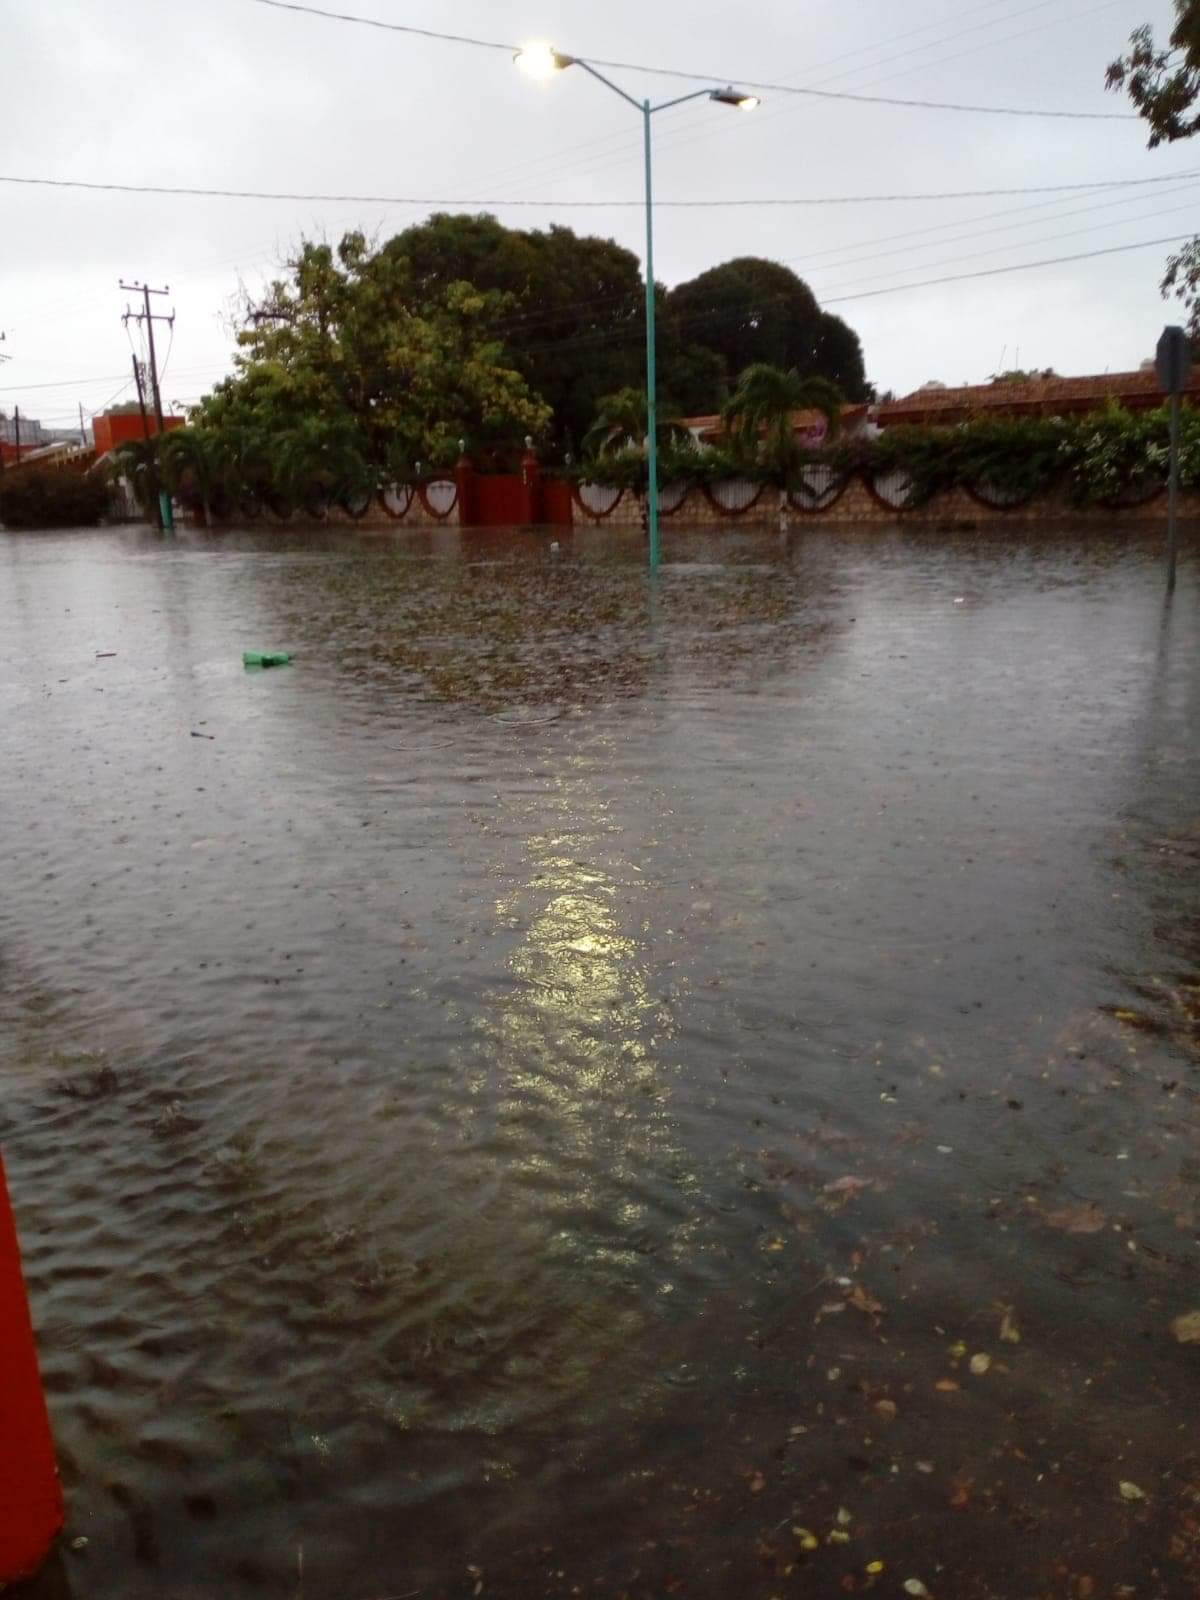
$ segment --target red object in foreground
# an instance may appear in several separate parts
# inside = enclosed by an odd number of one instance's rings
[[[2,1164],[0,1160],[0,1586],[32,1574],[42,1564],[63,1524],[63,1502],[22,1275],[16,1234]]]

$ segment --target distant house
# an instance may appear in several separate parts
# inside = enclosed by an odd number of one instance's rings
[[[158,433],[157,422],[153,412],[149,412],[145,427],[139,410],[123,410],[107,412],[94,418],[93,431],[97,460],[121,444],[143,439],[146,428],[151,435]],[[169,415],[164,417],[164,432],[184,426],[185,418]]]
[[[18,418],[0,412],[0,462],[4,465],[14,465],[47,442],[46,431],[38,420],[22,415]]]
[[[808,448],[818,449],[828,440],[828,421],[821,412],[811,409],[795,411],[790,418],[797,442]],[[873,414],[877,408],[864,404],[843,406],[838,437],[844,439],[875,433]],[[716,446],[725,439],[725,426],[720,415],[680,419],[699,446]]]
[[[1151,362],[1136,371],[1077,377],[1043,376],[1015,382],[995,381],[986,384],[952,387],[932,382],[908,395],[876,407],[876,420],[881,429],[903,425],[952,425],[983,417],[1047,417],[1076,415],[1099,409],[1114,400],[1129,410],[1154,409],[1165,402]],[[1200,405],[1200,372],[1194,372],[1184,399]]]

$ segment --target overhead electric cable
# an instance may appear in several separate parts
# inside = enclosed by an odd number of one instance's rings
[[[992,115],[1093,120],[1138,120],[1136,113],[1100,112],[985,106],[962,103],[877,96],[760,81],[726,71],[714,74],[604,59],[588,55],[585,59],[593,66],[685,81],[718,84],[735,79],[742,87],[770,93],[906,107]],[[520,45],[464,35],[447,33],[300,4],[297,0],[251,0],[251,2],[281,10],[408,35],[488,49],[518,53]]]
[[[531,207],[557,209],[645,208],[645,199],[596,200],[420,197],[341,193],[310,193],[81,180],[0,174],[0,184],[201,198],[221,198],[294,202],[395,205],[418,207]],[[655,199],[655,209],[771,208],[943,201],[1049,193],[1061,193],[1163,184],[1198,175],[1196,170],[1140,178],[1029,186],[923,192],[789,197]]]

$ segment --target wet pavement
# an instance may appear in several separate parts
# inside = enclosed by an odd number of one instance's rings
[[[0,536],[0,1124],[70,1511],[63,1553],[31,1594],[92,1600],[382,1600],[394,1597],[920,1595],[946,1600],[1193,1596],[1200,1591],[1199,1328],[1183,1319],[1200,1309],[1200,617],[1194,551],[1167,606],[1159,545],[1125,533],[667,535],[665,571],[650,584],[634,534],[578,531],[555,556],[533,536],[276,531],[156,536],[127,530]],[[242,649],[292,649],[292,667],[246,672]]]

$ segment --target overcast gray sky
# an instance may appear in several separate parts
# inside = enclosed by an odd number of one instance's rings
[[[1200,140],[1149,152],[1140,122],[1022,119],[773,96],[750,116],[702,102],[656,119],[656,192],[659,199],[778,198],[979,189],[1180,175],[1179,183],[1105,193],[803,208],[660,210],[656,223],[657,277],[671,285],[738,253],[787,261],[861,334],[871,380],[903,393],[927,379],[982,381],[1002,362],[1080,373],[1136,367],[1176,310],[1157,295],[1166,246],[1031,271],[857,299],[844,297],[921,280],[1200,231]],[[563,223],[643,249],[640,208],[572,212],[562,201],[641,199],[640,123],[631,108],[576,71],[533,86],[502,55],[226,0],[0,0],[0,175],[484,201],[509,225]],[[501,40],[549,39],[568,52],[749,79],[925,99],[1092,112],[1125,112],[1126,102],[1102,91],[1105,66],[1140,22],[1169,27],[1170,0],[740,0],[325,0],[330,9]],[[0,403],[55,424],[108,401],[131,367],[119,276],[170,285],[176,318],[163,399],[189,403],[229,369],[228,313],[239,279],[257,286],[300,234],[336,236],[354,225],[385,236],[423,217],[429,206],[197,199],[0,185],[0,352]],[[623,73],[634,94],[669,95],[671,80]]]

